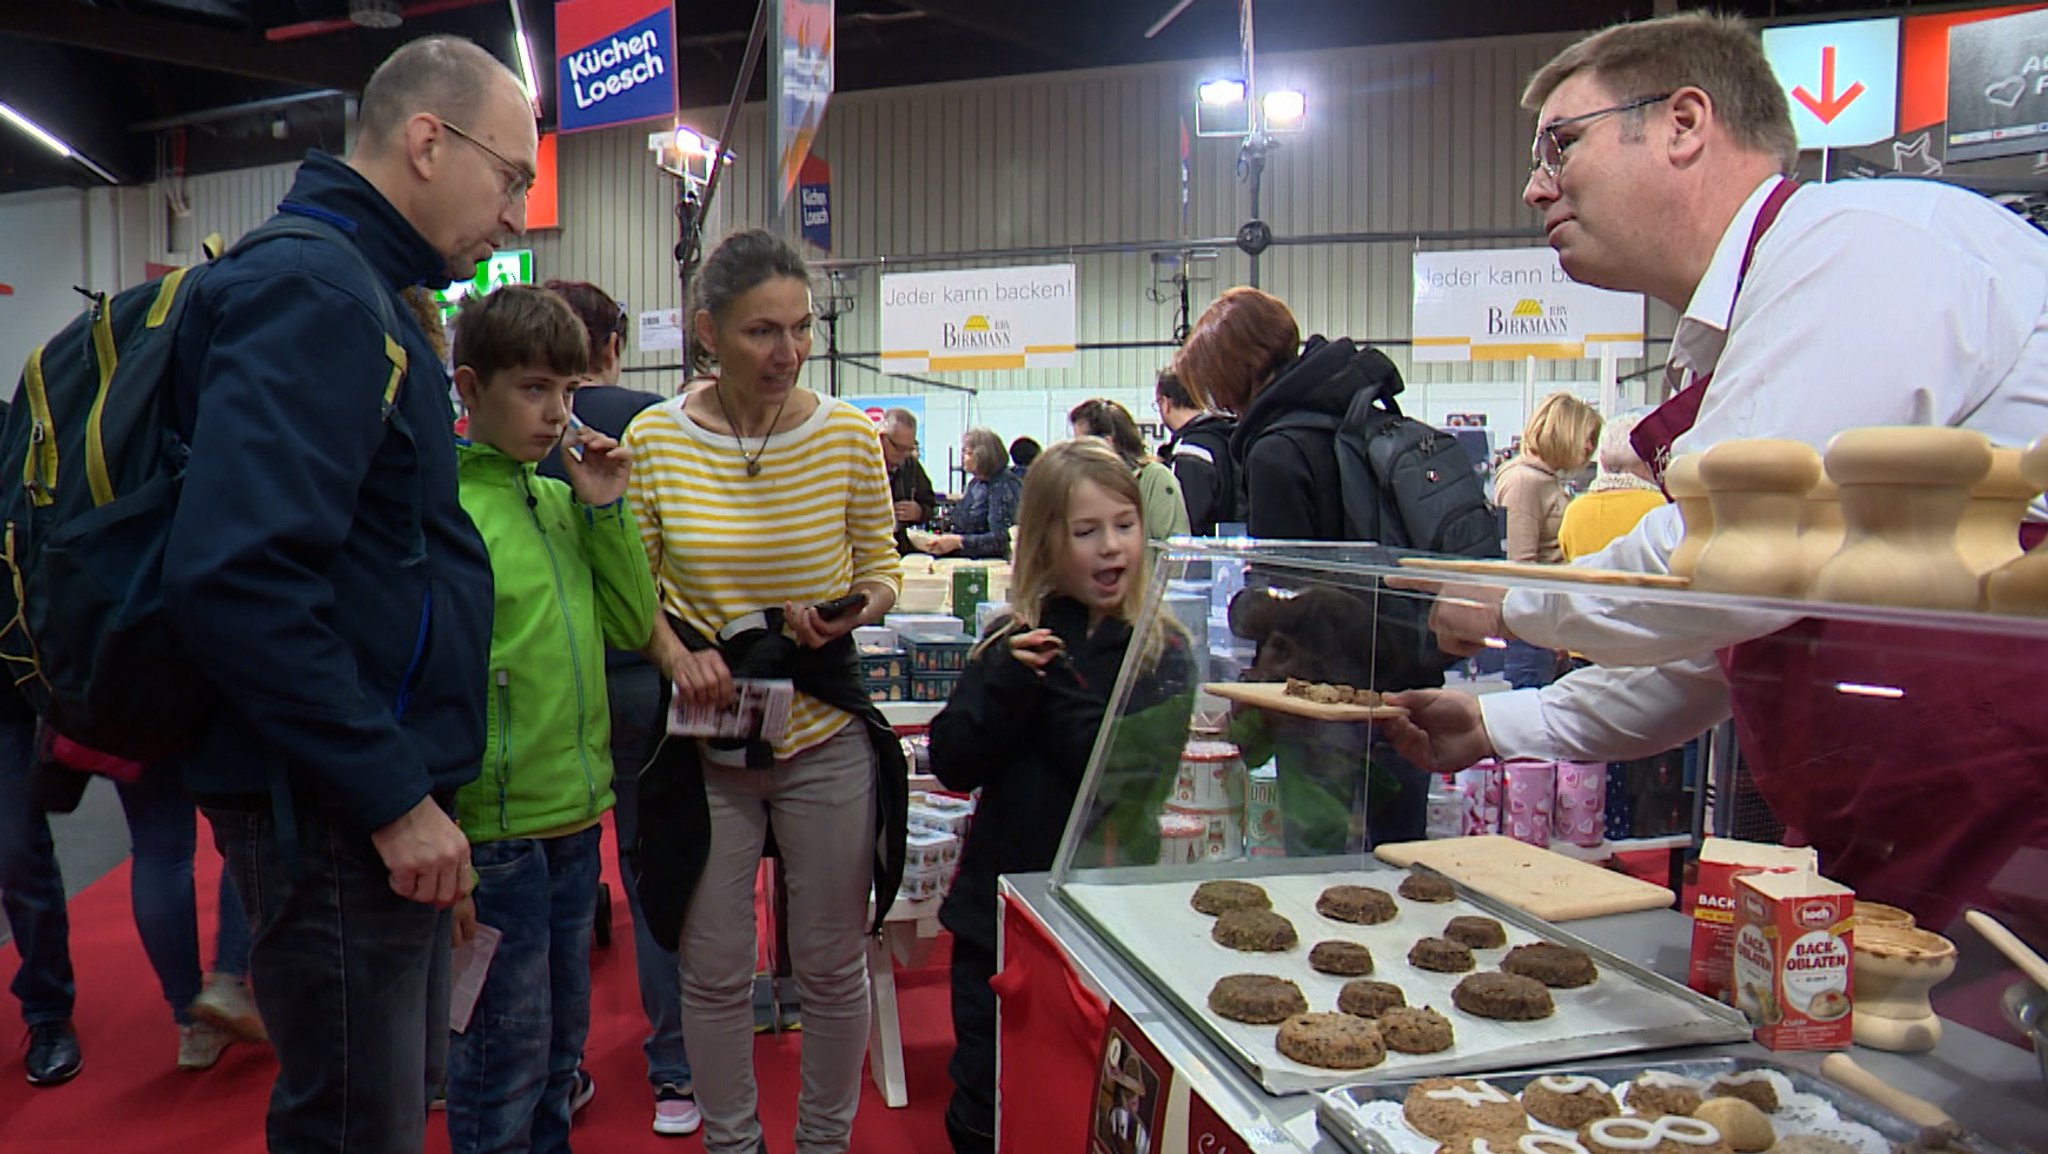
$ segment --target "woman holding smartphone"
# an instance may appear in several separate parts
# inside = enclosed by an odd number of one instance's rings
[[[803,1044],[796,1149],[821,1154],[847,1148],[869,1028],[865,943],[871,889],[883,916],[901,878],[906,783],[900,746],[861,687],[851,630],[878,621],[893,606],[900,580],[888,479],[873,426],[860,410],[798,386],[811,343],[810,275],[800,256],[774,234],[751,229],[728,237],[707,257],[697,278],[691,321],[694,338],[717,364],[709,384],[639,414],[625,434],[635,462],[630,492],[668,621],[658,621],[649,654],[688,705],[714,709],[732,701],[734,678],[790,678],[797,689],[782,734],[741,743],[669,738],[641,780],[640,897],[657,937],[680,933],[683,1020],[708,1152],[751,1152],[763,1148],[753,1071],[754,882],[765,838],[772,830],[790,895],[790,947],[802,1003]],[[832,614],[819,608],[851,594],[859,598]]]

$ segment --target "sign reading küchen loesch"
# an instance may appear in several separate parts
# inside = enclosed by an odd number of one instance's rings
[[[674,115],[676,82],[673,75],[673,7],[663,0],[562,0],[556,6],[558,120],[561,131],[570,132]]]
[[[1072,367],[1075,350],[1075,301],[1073,264],[960,270],[888,275],[881,278],[883,368],[898,372],[933,372]]]
[[[1610,292],[1576,283],[1565,274],[1554,251],[1545,247],[1516,249],[1420,252],[1414,254],[1413,359],[1420,362],[1598,358],[1606,350],[1618,357],[1642,357],[1644,337],[1644,301],[1642,295]]]

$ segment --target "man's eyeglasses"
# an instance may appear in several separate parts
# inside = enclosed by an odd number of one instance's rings
[[[511,160],[461,127],[445,119],[440,119],[440,123],[452,134],[476,147],[493,160],[503,173],[503,192],[508,201],[516,201],[524,197],[532,188],[537,178],[530,169]]]
[[[1587,123],[1605,116],[1639,110],[1671,99],[1673,92],[1645,97],[1573,116],[1556,119],[1539,127],[1532,145],[1530,173],[1532,179],[1539,169],[1554,181],[1559,177],[1568,150],[1578,137],[1560,139],[1558,129]]]
[[[913,454],[917,452],[920,446],[918,441],[912,440],[907,444],[893,437],[884,437],[887,442],[900,453]]]

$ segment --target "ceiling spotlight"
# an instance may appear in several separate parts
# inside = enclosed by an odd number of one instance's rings
[[[1274,132],[1300,129],[1305,115],[1305,94],[1292,90],[1274,90],[1263,95],[1262,105],[1266,127]]]
[[[1245,84],[1241,81],[1230,79],[1218,79],[1202,83],[1197,90],[1202,104],[1219,107],[1243,101],[1245,94]]]
[[[362,27],[374,29],[389,29],[398,27],[403,22],[398,0],[350,0],[348,10],[350,22]]]
[[[675,129],[674,138],[677,149],[687,156],[709,156],[713,151],[710,144],[701,134],[687,127],[680,126]]]

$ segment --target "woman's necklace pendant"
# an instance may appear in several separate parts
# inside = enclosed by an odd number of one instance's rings
[[[746,463],[746,472],[749,477],[757,476],[762,472],[762,467],[758,459],[748,459]]]

